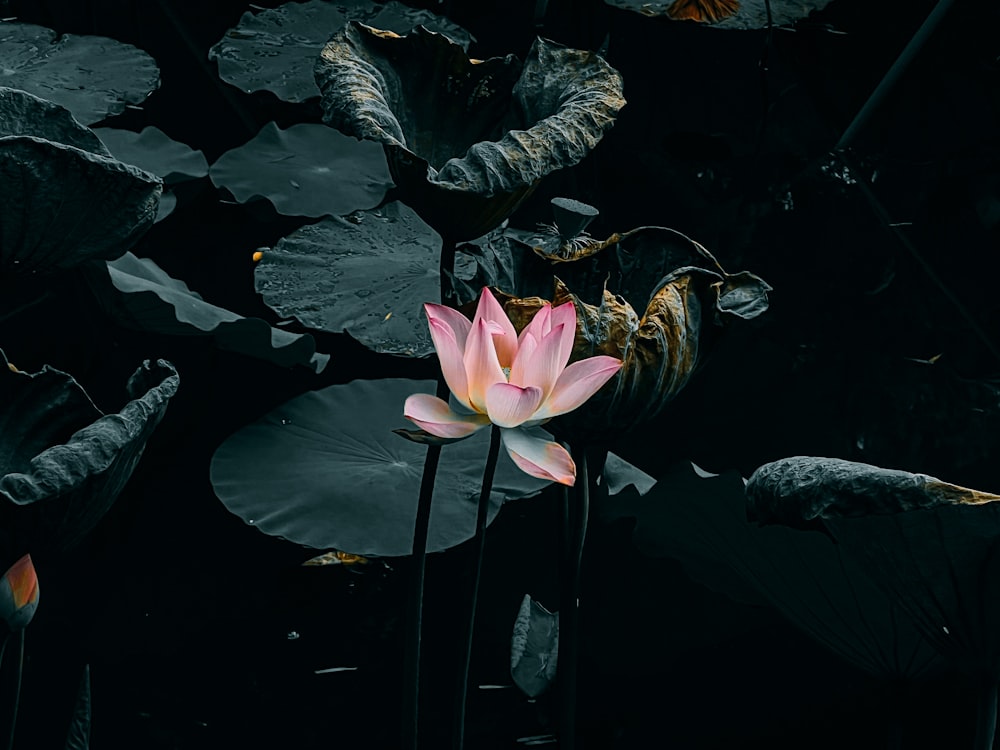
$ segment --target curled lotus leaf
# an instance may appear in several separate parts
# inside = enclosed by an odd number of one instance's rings
[[[771,604],[792,623],[824,646],[871,675],[885,679],[912,679],[942,670],[946,665],[894,601],[871,580],[866,569],[847,551],[820,531],[756,525],[747,519],[743,477],[731,471],[718,475],[708,474],[687,461],[669,466],[651,490],[643,497],[628,489],[603,511],[610,518],[635,517],[634,544],[646,557],[678,559],[693,579],[736,600],[758,606]]]
[[[1000,495],[953,485],[924,475],[822,457],[795,457],[759,467],[747,484],[748,510],[764,522],[800,522],[818,516],[839,544],[906,613],[928,641],[957,668],[975,679],[1000,680],[1000,544]]]
[[[172,365],[162,360],[144,362],[126,384],[129,401],[118,413],[104,414],[71,375],[46,366],[40,372],[28,374],[12,368],[0,351],[0,390],[4,395],[0,408],[0,542],[4,553],[19,554],[25,551],[63,551],[81,541],[113,504],[133,472],[147,442],[178,387],[179,378]]]
[[[127,104],[140,104],[159,86],[159,70],[153,58],[138,48],[106,37],[63,34],[58,37],[52,29],[30,24],[0,22],[0,69],[6,86],[23,90],[67,108],[80,123],[90,125],[123,111]]]
[[[770,23],[777,25],[786,25],[805,18],[813,11],[823,9],[831,0],[604,0],[607,4],[647,16],[667,18],[676,21],[687,21],[705,24],[714,28],[738,30],[760,29],[768,27],[770,10]]]
[[[516,685],[530,698],[534,698],[546,691],[555,680],[558,657],[559,633],[559,615],[549,611],[525,593],[514,624],[511,641],[511,675]]]
[[[751,477],[747,489],[750,514],[766,523],[793,524],[828,518],[847,518],[874,515],[884,515],[943,506],[977,506],[990,504],[1000,499],[998,495],[952,484],[924,474],[884,468],[863,463],[831,458],[796,456],[769,463],[757,469]]]
[[[332,386],[296,397],[226,439],[211,460],[211,480],[216,493],[228,510],[264,533],[317,549],[332,548],[367,557],[410,555],[426,448],[392,433],[402,423],[405,398],[416,392],[433,393],[437,385],[432,381],[385,379]],[[483,430],[468,439],[442,448],[434,492],[426,550],[443,551],[474,536],[478,501],[488,449],[489,430]],[[524,474],[503,451],[498,463],[491,496],[489,518],[491,522],[505,501],[532,496],[550,483]]]
[[[621,76],[595,53],[567,48],[543,39],[536,39],[523,66],[513,55],[481,61],[470,59],[460,46],[419,26],[404,37],[351,22],[326,44],[316,65],[316,79],[321,91],[325,122],[350,135],[383,143],[393,177],[404,199],[445,238],[453,242],[485,235],[510,215],[545,175],[580,162],[598,143],[624,104]]]
[[[703,353],[726,320],[752,318],[766,310],[768,285],[751,273],[727,274],[705,248],[674,231],[661,228],[643,228],[630,234],[650,244],[650,249],[638,243],[629,250],[624,236],[614,260],[618,273],[608,283],[617,282],[616,294],[604,287],[598,304],[589,304],[557,278],[552,305],[572,301],[577,308],[577,334],[570,362],[597,355],[608,355],[624,360],[621,371],[581,408],[558,418],[552,424],[559,431],[601,439],[656,416],[685,387],[703,359]],[[496,295],[519,331],[547,301],[540,297],[515,297],[500,293]],[[631,304],[646,283],[637,278],[636,267],[660,279],[640,315]]]
[[[285,215],[317,217],[342,214],[379,205],[392,183],[381,149],[374,144],[346,136],[322,125],[302,123],[281,131],[273,121],[265,125],[254,138],[242,146],[224,153],[211,167],[210,174],[213,184],[228,189],[241,204],[261,197],[270,201],[278,212]]]
[[[216,61],[221,79],[247,92],[269,90],[282,100],[295,103],[321,96],[312,72],[316,59],[332,33],[351,20],[358,20],[375,27],[405,34],[418,25],[445,34],[467,49],[473,38],[469,33],[449,20],[422,9],[412,8],[394,1],[380,5],[370,0],[311,0],[307,2],[292,2],[256,13],[246,12],[235,27],[209,50],[209,59]]]
[[[113,158],[30,135],[0,136],[0,272],[21,274],[56,272],[75,267],[87,260],[117,258],[129,249],[155,220],[162,187],[159,178]]]
[[[69,110],[62,106],[17,89],[0,87],[0,137],[15,136],[32,136],[52,142],[66,145],[102,156],[110,157],[111,153],[93,131],[78,122]]]
[[[110,128],[101,128],[93,131],[110,151],[113,156],[124,163],[131,164],[147,172],[157,175],[168,185],[206,176],[208,172],[208,164],[202,152],[172,139],[156,127],[150,126],[139,132]]]
[[[278,329],[258,318],[247,318],[207,302],[183,282],[170,276],[151,260],[127,253],[120,258],[104,264],[96,264],[87,270],[86,279],[99,304],[106,313],[120,324],[132,329],[169,335],[211,337],[219,348],[266,360],[283,367],[302,365],[321,373],[329,361],[329,355],[316,352],[313,336]]]

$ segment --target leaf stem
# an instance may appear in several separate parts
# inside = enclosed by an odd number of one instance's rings
[[[16,679],[11,722],[9,737],[7,746],[7,750],[13,750],[14,740],[19,708],[22,679],[23,670],[24,654],[25,631],[23,629],[18,632],[18,660],[16,670]]]
[[[478,507],[474,548],[475,561],[464,643],[455,710],[455,729],[452,746],[457,750],[462,750],[464,746],[465,722],[469,674],[472,650],[475,620],[485,544],[485,534],[487,523],[490,498],[500,445],[500,428],[493,424],[491,428],[491,441],[483,478]]]
[[[997,721],[998,684],[992,681],[980,690],[977,702],[976,731],[974,746],[974,750],[992,750]]]
[[[559,645],[557,671],[560,698],[559,743],[561,750],[576,750],[576,712],[580,630],[579,615],[579,602],[581,590],[581,568],[589,515],[590,490],[587,453],[584,447],[573,446],[571,452],[577,467],[577,476],[571,499],[568,489],[563,495],[563,537],[566,541],[559,621]]]

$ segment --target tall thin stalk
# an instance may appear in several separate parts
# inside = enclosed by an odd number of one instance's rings
[[[7,750],[13,750],[14,740],[19,708],[22,681],[24,654],[25,631],[22,628],[18,633],[18,660],[16,670],[16,680],[11,723],[7,747]],[[3,645],[6,646],[6,640]]]
[[[576,482],[572,492],[566,491],[563,495],[562,537],[565,541],[565,559],[560,589],[559,642],[557,669],[560,702],[559,719],[559,745],[562,750],[576,750],[576,729],[577,675],[579,656],[579,602],[581,590],[581,569],[588,522],[590,495],[587,454],[584,448],[572,445],[572,455],[577,468]]]
[[[415,522],[411,566],[411,576],[407,600],[405,641],[404,645],[402,722],[401,727],[402,750],[417,750],[419,733],[419,695],[424,586],[425,582],[426,547],[435,480],[441,452],[441,446],[429,446],[425,459]],[[442,245],[439,272],[441,303],[454,307],[456,302],[451,276],[453,270],[456,247],[454,242],[444,241]],[[442,373],[438,373],[436,396],[447,402],[449,390]]]
[[[465,722],[469,674],[479,589],[485,545],[485,534],[487,523],[490,497],[500,446],[500,428],[493,424],[491,428],[491,441],[484,473],[478,507],[474,548],[475,562],[464,642],[455,709],[455,720],[453,742],[454,750],[462,750],[464,746]]]
[[[992,750],[996,731],[997,717],[998,686],[996,682],[991,682],[979,691],[977,706],[976,731],[974,745],[974,750]]]

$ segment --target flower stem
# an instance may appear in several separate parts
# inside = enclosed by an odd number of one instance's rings
[[[455,728],[452,746],[457,750],[464,748],[465,721],[469,672],[471,660],[475,619],[485,544],[485,536],[491,491],[500,447],[500,428],[493,424],[491,428],[491,441],[484,473],[478,508],[474,544],[475,564],[466,626],[464,647],[459,674],[460,678],[455,709]]]
[[[440,458],[441,446],[430,446],[426,454],[416,515],[413,540],[411,576],[406,609],[407,627],[405,637],[403,663],[403,696],[401,732],[402,738],[401,750],[417,750],[418,744],[420,664],[422,633],[423,601],[427,539],[435,478]],[[454,242],[443,241],[442,246],[439,273],[441,303],[454,307],[456,302],[451,275],[453,271],[456,246]],[[436,396],[447,402],[449,390],[441,371],[437,380]]]
[[[581,565],[588,523],[590,492],[586,449],[573,446],[572,455],[577,467],[577,476],[571,501],[568,489],[563,495],[563,536],[565,547],[559,623],[559,645],[557,671],[560,698],[559,727],[559,745],[562,750],[575,750],[577,668],[579,656],[579,601],[581,590]]]
[[[23,668],[25,632],[23,629],[18,632],[18,660],[16,670],[16,680],[12,715],[7,750],[12,750],[13,748],[16,727],[19,708]]]
[[[977,705],[976,732],[974,750],[992,750],[996,728],[997,718],[998,684],[992,681],[980,690]]]

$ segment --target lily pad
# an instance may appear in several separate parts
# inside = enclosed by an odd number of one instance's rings
[[[159,70],[153,58],[138,48],[106,37],[63,34],[60,38],[52,29],[30,24],[0,22],[0,71],[6,86],[23,90],[66,107],[80,123],[89,125],[122,112],[127,104],[137,104],[145,100],[159,85]]]
[[[211,166],[210,175],[214,186],[227,188],[240,203],[262,198],[269,200],[278,212],[285,215],[317,217],[344,214],[378,205],[393,184],[380,146],[343,135],[328,127],[316,124],[298,124],[281,131],[274,122],[269,122],[249,143],[225,153]]]
[[[209,50],[209,59],[217,61],[220,78],[246,92],[269,90],[284,102],[302,102],[321,95],[313,77],[313,66],[327,39],[350,20],[358,20],[377,28],[405,34],[418,24],[444,34],[467,49],[474,37],[455,24],[426,10],[411,8],[395,1],[380,6],[369,0],[311,0],[307,2],[293,2],[257,13],[245,12],[238,24]]]
[[[421,305],[426,302],[440,302],[439,265],[441,238],[408,207],[395,201],[376,211],[358,212],[347,218],[332,218],[300,228],[265,252],[255,271],[256,288],[268,306],[284,317],[294,317],[307,327],[337,333],[345,331],[371,349],[381,353],[423,357],[434,351]]]
[[[93,130],[114,157],[123,162],[134,165],[147,172],[157,175],[168,185],[202,177],[208,174],[208,165],[203,153],[172,139],[156,127],[150,126],[137,133],[129,130],[102,128]]]
[[[126,253],[123,257],[88,270],[87,279],[103,310],[121,324],[136,330],[183,336],[212,336],[219,348],[263,359],[285,367],[305,365],[320,373],[329,361],[329,355],[316,353],[312,336],[280,330],[257,318],[246,318],[205,301],[182,281],[173,278],[150,260]]]
[[[230,511],[267,534],[317,549],[335,548],[365,557],[410,555],[426,448],[393,434],[392,430],[404,424],[403,403],[414,392],[434,393],[435,381],[387,379],[335,385],[296,397],[228,438],[215,453],[211,465],[211,479],[217,495]],[[427,544],[428,551],[443,551],[474,536],[478,499],[488,450],[489,430],[482,430],[465,440],[443,447],[435,485]],[[490,521],[505,501],[531,496],[550,483],[523,474],[502,451],[491,494]]]
[[[70,111],[62,106],[17,89],[0,87],[0,137],[26,135],[69,146],[110,158],[111,153],[91,129],[77,122]]]
[[[637,517],[633,541],[645,555],[679,559],[694,579],[737,600],[750,603],[769,602],[799,628],[836,653],[875,677],[912,678],[941,668],[941,660],[892,599],[873,584],[865,567],[856,563],[851,554],[820,532],[777,527],[760,527],[747,521],[743,478],[731,471],[718,476],[700,472],[692,463],[675,464],[642,499],[630,490],[608,503],[606,512],[612,517]]]
[[[768,1],[761,0],[604,0],[607,4],[647,16],[668,18],[673,20],[703,23],[714,28],[738,30],[760,29],[768,27]],[[814,11],[823,9],[831,0],[769,0],[771,21],[775,25],[788,25],[804,18]]]
[[[131,400],[116,414],[103,415],[72,376],[47,366],[34,375],[10,368],[5,356],[0,351],[0,391],[5,395],[0,406],[0,539],[4,553],[47,550],[66,550],[82,540],[112,505],[129,478],[149,438],[178,387],[178,374],[167,361],[145,362],[128,381],[127,390]]]
[[[117,258],[130,248],[154,221],[161,189],[160,180],[153,175],[109,157],[27,135],[0,137],[0,269],[21,274],[59,271],[74,267],[86,260]]]

